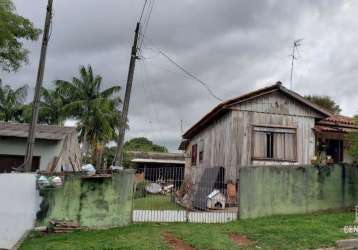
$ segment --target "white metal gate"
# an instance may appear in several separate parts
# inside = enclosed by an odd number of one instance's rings
[[[228,185],[225,181],[225,174],[221,172],[223,168],[212,169],[205,172],[197,186],[190,186],[184,179],[184,167],[148,167],[138,170],[136,174],[135,190],[133,204],[133,222],[179,222],[202,223],[224,223],[238,219],[238,210],[235,197],[234,202],[229,202],[229,194]]]

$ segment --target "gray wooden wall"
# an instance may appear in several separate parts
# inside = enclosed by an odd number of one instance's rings
[[[199,179],[203,168],[208,167],[221,166],[226,168],[226,180],[236,180],[237,170],[240,166],[261,165],[283,165],[294,164],[290,162],[256,161],[251,160],[251,149],[252,129],[253,125],[277,125],[293,127],[297,128],[297,163],[293,163],[298,165],[309,164],[315,153],[315,136],[313,130],[315,123],[315,119],[323,117],[314,110],[296,101],[282,93],[275,92],[234,106],[223,116],[211,124],[194,137],[189,144],[186,150],[187,155],[190,156],[191,148],[192,144],[198,144],[198,150],[203,146],[204,152],[203,161],[199,162],[199,157],[198,157],[196,166],[191,166],[191,159],[187,157],[185,174],[192,177],[194,181]]]

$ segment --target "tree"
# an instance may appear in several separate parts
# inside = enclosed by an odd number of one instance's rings
[[[134,138],[128,141],[124,144],[124,149],[127,151],[135,151],[154,152],[168,152],[168,150],[166,147],[155,144],[151,141],[148,139],[144,137],[140,137],[138,138]]]
[[[78,120],[78,126],[80,134],[80,141],[82,142],[85,156],[89,156],[88,152],[91,148],[92,163],[98,167],[101,165],[98,160],[102,159],[103,150],[105,145],[116,138],[116,132],[119,122],[119,107],[121,102],[120,98],[117,94],[120,90],[120,86],[114,86],[104,89],[102,85],[102,77],[94,74],[91,66],[85,67],[81,65],[79,72],[79,77],[73,77],[71,81],[59,80],[55,81],[58,93],[60,93],[65,103],[63,110],[64,114],[68,117]]]
[[[65,103],[64,99],[60,94],[58,89],[47,89],[43,87],[41,90],[41,96],[39,114],[39,122],[44,123],[51,125],[51,124],[62,125],[66,119],[63,108],[66,103]]]
[[[48,89],[43,87],[41,90],[41,95],[38,122],[43,124],[54,125],[63,125],[65,120],[66,120],[66,116],[64,112],[63,107],[65,104],[63,97],[59,94],[57,89]],[[27,123],[31,122],[32,114],[32,103],[28,104],[24,104],[22,108],[23,112],[22,113],[22,117],[21,122],[25,122]]]
[[[309,95],[307,96],[305,96],[305,98],[323,108],[329,111],[334,114],[340,114],[341,110],[342,111],[340,107],[331,97],[327,96]]]
[[[127,141],[124,145],[124,150],[123,165],[128,168],[130,167],[131,156],[129,152],[131,151],[152,152],[164,152],[164,153],[168,152],[168,149],[164,146],[159,145],[154,143],[148,139],[144,137],[138,137]],[[106,164],[110,166],[113,162],[116,151],[116,147],[106,147],[104,153],[104,157],[106,160]]]
[[[24,117],[23,116],[24,102],[27,96],[28,87],[27,85],[20,87],[16,89],[13,89],[8,85],[3,86],[0,82],[0,118],[1,120],[6,122],[10,121],[14,121],[23,122]]]
[[[15,13],[16,10],[14,5],[11,0],[1,0],[0,3],[0,67],[5,71],[14,71],[18,70],[22,63],[28,63],[28,55],[29,51],[23,47],[22,39],[36,41],[39,36],[41,31],[34,27],[33,23],[29,20]]]

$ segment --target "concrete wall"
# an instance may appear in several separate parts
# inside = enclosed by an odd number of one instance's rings
[[[34,151],[34,156],[40,156],[40,170],[46,170],[50,162],[53,161],[54,157],[59,155],[62,147],[62,141],[54,141],[40,140],[36,140]],[[9,138],[5,137],[0,139],[0,154],[11,155],[25,155],[26,149],[26,138]]]
[[[336,165],[332,166],[324,166],[320,167],[310,166],[297,167],[291,166],[282,166],[278,167],[272,166],[248,167],[240,169],[240,192],[239,196],[240,208],[240,218],[253,218],[278,214],[282,214],[305,213],[322,210],[343,208],[358,205],[358,167],[346,165]]]
[[[40,198],[36,189],[36,178],[35,174],[0,174],[0,245],[0,249],[10,249],[20,240],[27,231],[33,228],[36,217],[36,212],[39,206]]]
[[[83,226],[91,228],[101,228],[123,226],[129,224],[131,220],[134,173],[134,172],[131,170],[126,170],[114,175],[110,178],[90,178],[84,179],[77,175],[66,175],[65,183],[63,188],[53,189],[47,189],[40,192],[44,199],[40,210],[37,215],[37,223],[40,225],[46,225],[50,219],[71,220],[77,221]]]

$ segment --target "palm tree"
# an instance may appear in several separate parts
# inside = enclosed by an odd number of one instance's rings
[[[63,125],[66,118],[65,113],[64,115],[63,107],[65,104],[63,97],[59,94],[57,89],[49,89],[42,87],[41,92],[40,106],[39,111],[38,122],[43,124],[54,125]],[[29,123],[32,119],[32,103],[22,105],[22,117],[21,122],[25,122]]]
[[[23,117],[22,113],[23,113],[24,102],[27,96],[28,89],[28,85],[25,85],[16,89],[13,89],[8,85],[3,86],[0,82],[0,119],[7,122],[10,121],[14,121],[23,122]]]
[[[64,122],[66,118],[64,114],[63,105],[64,107],[65,103],[64,99],[60,94],[58,89],[53,89],[55,90],[43,88],[41,90],[41,97],[39,115],[39,121],[43,123],[50,124],[63,125]]]
[[[95,158],[99,158],[99,154],[98,150],[111,140],[115,139],[118,126],[119,108],[121,101],[118,95],[120,88],[119,86],[114,86],[104,89],[102,85],[102,77],[98,75],[94,76],[91,65],[87,67],[81,66],[79,72],[79,77],[73,77],[71,81],[59,80],[55,81],[58,93],[64,98],[64,102],[66,103],[63,108],[64,113],[69,117],[78,120],[78,126],[80,134],[80,141],[82,142],[85,155],[87,155],[90,144],[92,151],[92,162],[99,167],[98,162],[95,162]]]

